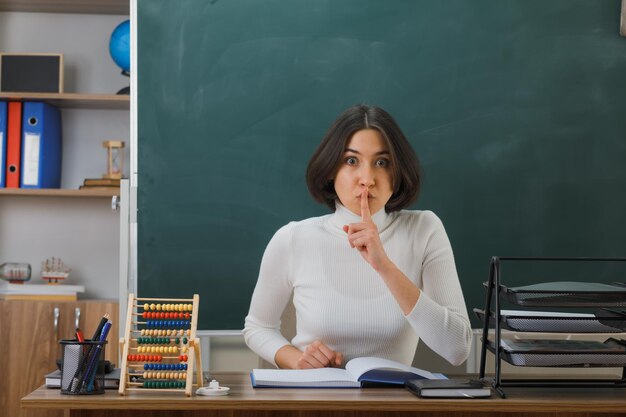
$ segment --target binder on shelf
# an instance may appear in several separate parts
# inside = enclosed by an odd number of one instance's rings
[[[0,189],[5,187],[6,177],[5,173],[6,165],[6,151],[7,129],[7,103],[3,101],[0,101]]]
[[[24,102],[23,110],[22,135],[22,162],[20,188],[60,188],[61,178],[62,144],[61,119],[59,110],[54,106],[41,102]]]
[[[7,129],[6,152],[6,168],[5,172],[6,176],[5,184],[6,188],[19,188],[20,178],[21,139],[22,106],[22,102],[9,102],[7,108]]]

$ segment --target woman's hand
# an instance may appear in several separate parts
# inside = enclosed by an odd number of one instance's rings
[[[329,367],[339,367],[343,365],[343,355],[339,352],[335,352],[319,340],[317,340],[307,346],[302,354],[296,363],[296,369],[307,369]]]
[[[286,369],[310,369],[328,367],[341,367],[343,364],[343,354],[334,351],[320,341],[316,340],[305,348],[304,353],[292,345],[286,345],[279,349],[276,354],[274,359],[279,368]]]
[[[368,200],[368,192],[365,188],[361,194],[361,212],[362,222],[346,225],[342,228],[348,235],[348,240],[351,246],[357,249],[363,257],[376,271],[380,271],[383,267],[390,262],[381,242],[376,224],[372,221]]]

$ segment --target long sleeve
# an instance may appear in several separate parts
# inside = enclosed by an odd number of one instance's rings
[[[247,345],[266,361],[273,363],[276,352],[288,343],[301,350],[318,339],[332,349],[343,354],[346,361],[356,357],[375,356],[411,364],[420,338],[444,358],[456,365],[468,356],[471,338],[470,327],[449,241],[440,220],[430,211],[403,211],[386,214],[383,209],[372,216],[388,254],[396,264],[422,291],[414,308],[406,317],[381,277],[348,242],[343,225],[359,221],[360,217],[339,205],[333,214],[290,223],[277,231],[266,248],[243,332]],[[280,320],[284,309],[292,294],[297,318],[296,336],[290,341],[280,334]]]
[[[267,246],[262,260],[258,280],[252,298],[249,312],[246,318],[243,333],[245,341],[249,347],[265,360],[270,363],[275,364],[274,357],[277,351],[282,347],[290,343],[280,332],[280,319],[283,311],[291,296],[292,286],[289,279],[290,259],[289,253],[290,225],[286,225],[277,231]]]
[[[428,219],[430,232],[427,238],[421,271],[422,292],[413,310],[407,315],[407,319],[422,341],[453,365],[459,365],[468,358],[470,352],[472,337],[471,327],[455,264],[451,246],[443,225],[437,216],[428,211],[429,215],[424,218]]]

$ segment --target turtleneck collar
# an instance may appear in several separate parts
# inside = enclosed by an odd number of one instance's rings
[[[357,215],[349,210],[338,201],[336,203],[336,211],[330,216],[329,223],[333,229],[337,229],[344,235],[343,226],[352,223],[358,223],[362,221],[361,216]],[[382,209],[372,215],[372,219],[378,229],[379,233],[382,233],[391,223],[395,217],[394,213],[388,214],[383,207]]]

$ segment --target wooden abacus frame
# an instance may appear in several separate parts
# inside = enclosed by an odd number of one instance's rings
[[[200,341],[196,336],[197,322],[199,306],[199,295],[194,294],[193,299],[141,298],[136,298],[132,292],[129,296],[124,338],[120,338],[120,346],[122,353],[122,374],[120,379],[119,394],[124,396],[128,391],[149,392],[182,392],[184,388],[146,388],[142,382],[131,381],[132,377],[143,377],[143,368],[140,373],[134,368],[140,366],[150,361],[133,361],[130,365],[129,356],[138,350],[138,336],[141,331],[140,326],[144,326],[148,323],[142,320],[143,314],[139,312],[144,309],[146,303],[162,305],[185,305],[192,304],[190,316],[190,322],[188,339],[187,366],[185,380],[184,391],[187,397],[191,397],[193,386],[201,387],[203,383]],[[195,385],[193,381],[194,365],[198,364],[196,370],[197,379]],[[172,364],[172,360],[178,357],[167,356],[162,359],[168,359],[168,364]],[[181,345],[177,344],[179,354],[182,349]],[[160,382],[167,378],[154,378]],[[165,312],[166,308],[162,308],[157,312]],[[175,336],[167,336],[170,338]]]

